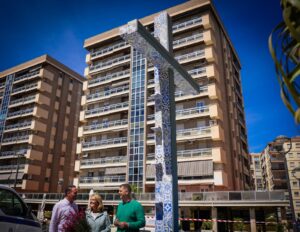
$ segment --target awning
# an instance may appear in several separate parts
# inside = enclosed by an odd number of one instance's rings
[[[204,161],[196,161],[182,162],[178,163],[178,176],[212,176],[213,174],[213,164],[212,160],[206,160]],[[146,172],[146,177],[155,177],[155,165],[147,165]]]

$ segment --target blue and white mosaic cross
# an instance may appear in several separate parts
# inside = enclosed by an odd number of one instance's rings
[[[163,12],[154,19],[154,37],[146,30],[138,20],[133,20],[126,25],[120,28],[120,33],[123,39],[129,43],[133,48],[154,65],[155,101],[155,127],[153,128],[155,135],[155,155],[156,165],[155,183],[156,227],[155,231],[159,232],[178,231],[178,190],[176,144],[175,100],[174,99],[175,87],[181,91],[190,94],[197,94],[199,91],[199,86],[174,58],[172,54],[172,36],[170,18],[166,12]]]

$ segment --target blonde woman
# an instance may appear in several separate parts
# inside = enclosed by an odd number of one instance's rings
[[[90,203],[87,211],[86,212],[86,217],[87,221],[91,228],[91,232],[110,232],[111,230],[111,225],[109,217],[107,213],[103,211],[104,207],[103,205],[101,196],[97,194],[92,194],[90,198]]]

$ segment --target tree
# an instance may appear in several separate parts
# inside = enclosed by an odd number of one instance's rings
[[[288,109],[294,116],[296,123],[300,124],[300,82],[299,78],[300,74],[300,0],[281,0],[281,4],[283,16],[283,22],[277,25],[269,37],[269,50],[274,61],[278,80],[280,84],[281,92],[281,98]]]

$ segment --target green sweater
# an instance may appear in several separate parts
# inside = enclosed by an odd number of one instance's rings
[[[118,205],[116,218],[120,221],[118,222],[124,222],[128,223],[129,227],[129,228],[125,229],[121,229],[119,228],[116,230],[119,232],[134,232],[139,231],[139,229],[145,226],[145,219],[144,210],[142,206],[139,202],[135,200],[131,200],[130,202],[124,203],[122,202]]]

